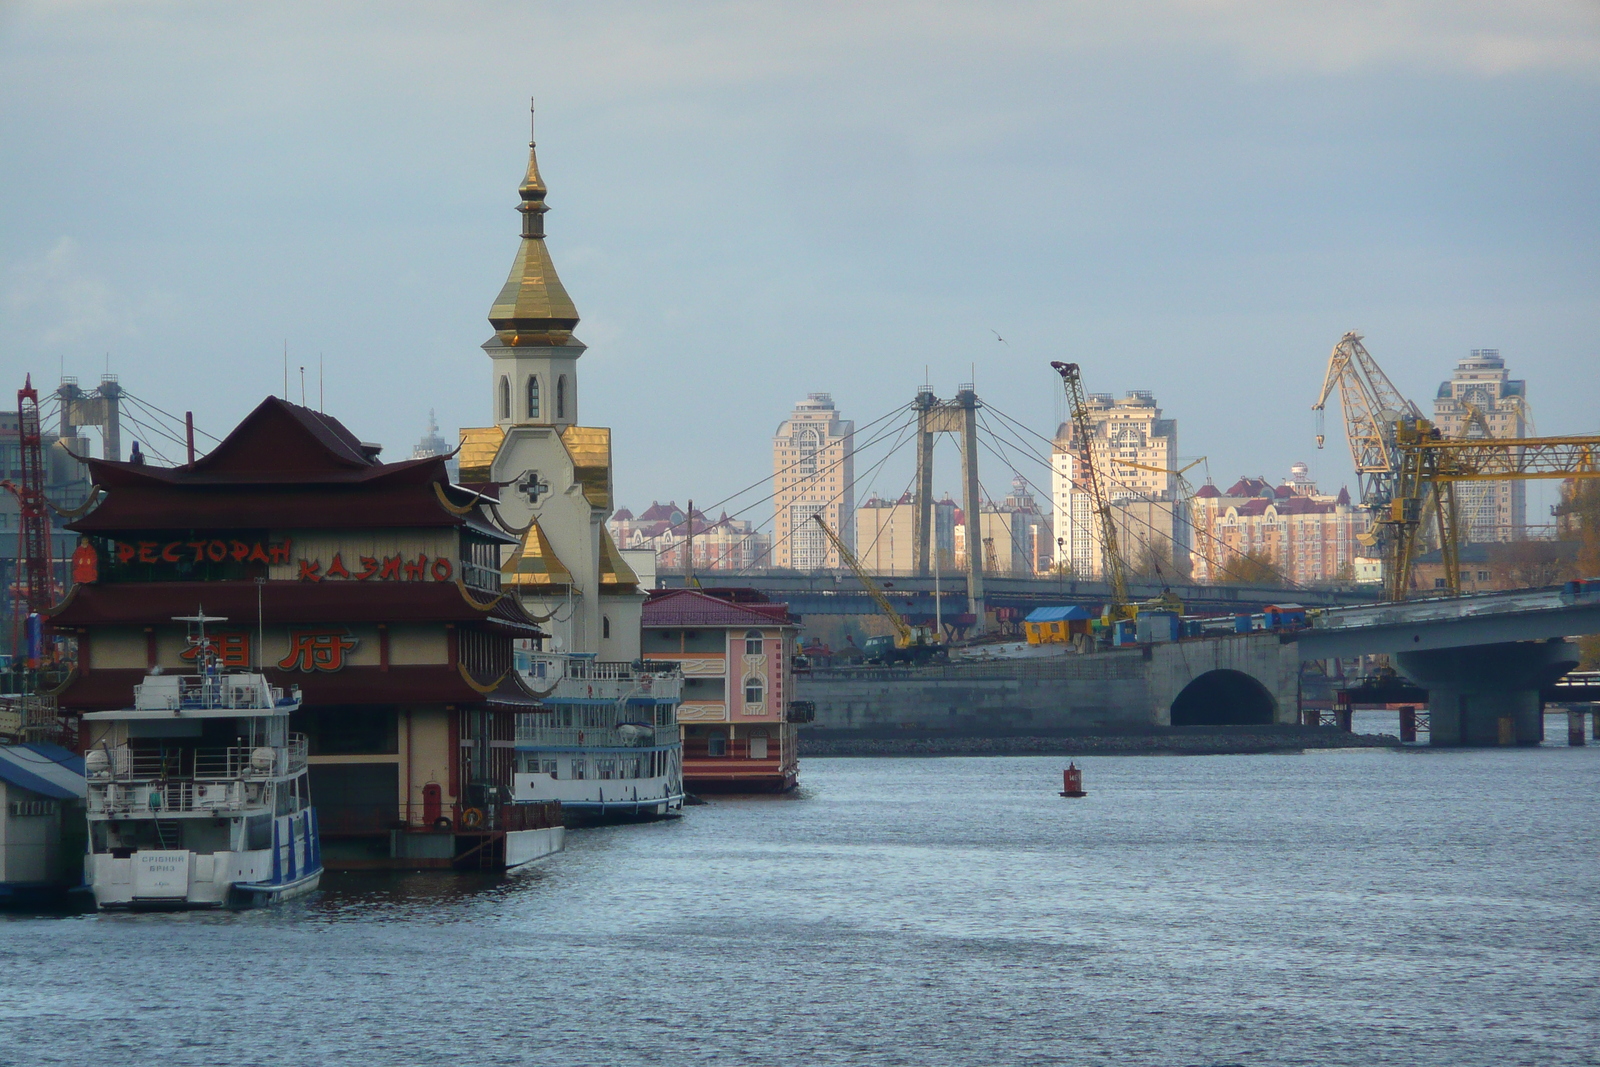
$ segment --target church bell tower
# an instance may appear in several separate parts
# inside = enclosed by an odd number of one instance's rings
[[[506,282],[488,313],[495,335],[482,346],[492,359],[492,407],[497,425],[540,424],[563,428],[577,423],[578,395],[576,363],[586,348],[572,333],[579,320],[575,305],[559,279],[545,243],[544,217],[549,209],[545,202],[548,191],[538,169],[535,140],[530,139],[527,172],[519,189],[522,224],[520,246]]]

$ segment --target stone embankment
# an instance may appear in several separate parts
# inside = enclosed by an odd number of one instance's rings
[[[800,756],[951,756],[1012,755],[1091,756],[1126,755],[1200,755],[1290,753],[1318,749],[1402,747],[1398,738],[1388,734],[1370,735],[1348,733],[1332,727],[1304,727],[1277,725],[1226,729],[1167,729],[1135,734],[1021,735],[974,737],[942,736],[897,737],[886,735],[871,737],[831,737],[800,734]]]

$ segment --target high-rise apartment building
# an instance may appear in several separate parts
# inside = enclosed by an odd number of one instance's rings
[[[854,518],[856,541],[854,551],[860,563],[872,574],[911,575],[916,573],[915,543],[916,511],[913,494],[907,492],[896,501],[873,496],[856,508]],[[960,509],[954,501],[947,497],[933,503],[933,537],[930,548],[937,555],[929,563],[959,581],[958,566],[955,557],[956,528]]]
[[[1440,384],[1434,403],[1434,422],[1444,435],[1452,437],[1523,437],[1528,435],[1525,380],[1512,380],[1497,349],[1477,349],[1459,363],[1451,378]],[[1455,489],[1456,513],[1469,542],[1513,541],[1524,535],[1526,524],[1526,483],[1522,481],[1456,483]]]
[[[772,566],[807,571],[842,567],[844,563],[810,517],[819,513],[846,546],[854,543],[853,460],[853,422],[840,418],[829,393],[812,393],[796,405],[788,419],[779,425],[773,440],[775,514],[772,557]]]
[[[1121,553],[1132,563],[1149,550],[1178,560],[1188,551],[1188,521],[1176,496],[1177,420],[1164,418],[1150,391],[1134,390],[1115,400],[1110,394],[1090,394],[1087,400],[1092,441],[1078,442],[1073,422],[1062,422],[1055,437],[1052,460],[1051,521],[1060,550],[1056,564],[1087,578],[1103,574],[1102,555],[1091,498],[1087,490],[1087,463],[1091,462],[1112,507]]]

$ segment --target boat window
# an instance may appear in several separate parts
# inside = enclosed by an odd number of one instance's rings
[[[760,655],[763,651],[763,640],[762,633],[758,630],[749,630],[745,635],[745,654],[750,655]]]
[[[249,850],[267,849],[272,847],[272,817],[268,815],[251,816],[247,818],[244,849]]]

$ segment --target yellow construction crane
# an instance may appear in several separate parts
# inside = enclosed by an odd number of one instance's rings
[[[1178,486],[1173,501],[1175,526],[1179,512],[1183,515],[1183,522],[1193,522],[1189,507],[1193,492],[1193,488],[1184,476],[1187,471],[1207,461],[1207,457],[1202,456],[1176,470],[1115,457],[1111,461],[1114,465],[1134,468],[1150,472],[1173,475]],[[1172,611],[1182,614],[1185,605],[1171,590],[1166,577],[1157,565],[1157,575],[1162,581],[1162,593],[1157,597],[1137,605],[1139,610],[1152,611],[1157,610]]]
[[[1113,516],[1093,461],[1092,441],[1093,437],[1080,370],[1078,364],[1052,361],[1051,365],[1062,379],[1077,442],[1085,457],[1086,480],[1098,526],[1097,532],[1101,546],[1105,576],[1111,588],[1111,595],[1103,612],[1103,620],[1108,623],[1136,617],[1137,608],[1129,603],[1127,588],[1127,567],[1119,549]]]
[[[941,650],[937,644],[931,641],[925,628],[912,626],[900,614],[852,553],[818,513],[814,513],[811,517],[889,622],[894,631],[892,642],[885,638],[868,638],[863,649],[869,659],[881,659],[886,662],[901,661],[919,662],[931,658]]]
[[[1411,568],[1430,519],[1437,526],[1446,583],[1450,595],[1460,595],[1459,526],[1454,504],[1454,486],[1461,482],[1600,478],[1600,435],[1510,438],[1445,438],[1427,419],[1402,419],[1396,427],[1395,443],[1399,469],[1390,506],[1377,520],[1391,531],[1393,565],[1386,584],[1389,600],[1403,600],[1408,590]]]
[[[1385,529],[1375,520],[1393,499],[1399,463],[1395,447],[1396,426],[1402,419],[1422,417],[1417,405],[1402,396],[1364,346],[1362,335],[1352,331],[1345,333],[1332,350],[1321,390],[1313,409],[1318,415],[1317,448],[1325,447],[1322,419],[1325,403],[1337,386],[1356,473],[1361,506],[1374,516],[1374,522],[1357,537],[1367,547],[1376,546]]]
[[[1461,538],[1453,490],[1457,482],[1600,477],[1600,436],[1494,438],[1483,410],[1466,401],[1467,424],[1481,435],[1447,439],[1411,402],[1402,396],[1363,345],[1360,333],[1347,332],[1334,347],[1315,409],[1318,413],[1317,447],[1325,445],[1320,419],[1325,403],[1337,385],[1361,492],[1361,504],[1372,516],[1371,525],[1357,537],[1363,545],[1379,548],[1385,569],[1386,597],[1397,602],[1408,594],[1412,565],[1431,524],[1437,531],[1449,594],[1460,595],[1459,543]],[[1532,417],[1523,401],[1517,401],[1525,419]]]

